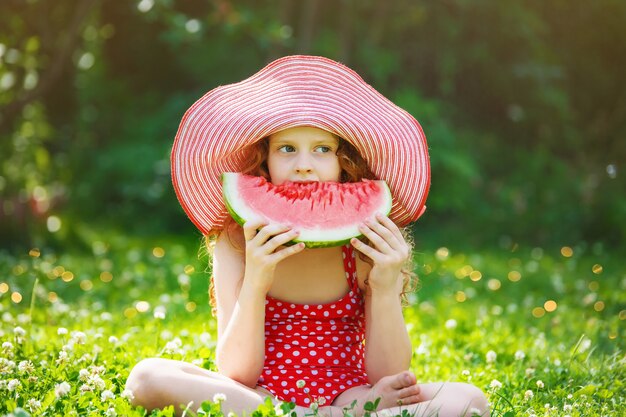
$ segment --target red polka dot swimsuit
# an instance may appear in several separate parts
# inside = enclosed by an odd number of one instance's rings
[[[265,363],[258,385],[265,388],[280,400],[293,402],[298,405],[308,407],[315,401],[320,405],[330,405],[337,396],[349,388],[368,384],[368,380],[364,367],[364,349],[363,345],[365,324],[363,298],[358,287],[354,249],[348,245],[342,248],[344,267],[350,290],[347,294],[337,301],[325,304],[295,304],[282,301],[267,296],[265,310]]]

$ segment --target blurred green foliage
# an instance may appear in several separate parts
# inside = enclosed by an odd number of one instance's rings
[[[626,1],[602,0],[592,2],[487,0],[360,1],[284,0],[280,1],[178,0],[2,0],[0,8],[0,246],[8,247],[49,244],[80,245],[79,224],[89,223],[134,234],[195,232],[176,202],[169,180],[169,151],[182,113],[198,98],[212,87],[244,79],[278,56],[299,53],[324,55],[350,65],[377,89],[412,113],[421,123],[428,137],[433,171],[429,210],[419,223],[420,233],[430,236],[450,236],[476,244],[502,240],[552,244],[582,241],[602,241],[615,246],[626,237],[626,177],[622,172],[626,158],[626,77]]]

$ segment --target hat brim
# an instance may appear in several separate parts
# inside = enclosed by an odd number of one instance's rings
[[[221,229],[228,214],[222,199],[220,176],[223,172],[240,172],[249,156],[250,146],[273,133],[295,126],[309,126],[326,130],[350,142],[361,153],[375,177],[387,181],[394,199],[389,217],[400,226],[405,226],[423,214],[430,183],[430,166],[426,139],[421,127],[415,118],[379,93],[348,67],[326,58],[310,56],[289,56],[274,61],[249,78],[237,83],[218,87],[208,92],[188,109],[181,122],[174,143],[171,156],[172,179],[177,196],[187,215],[203,234]]]

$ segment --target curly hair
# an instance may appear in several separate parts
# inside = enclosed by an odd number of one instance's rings
[[[340,177],[340,182],[358,182],[364,179],[377,179],[354,146],[346,140],[335,136],[339,141],[336,153],[341,170]],[[252,145],[246,165],[241,169],[241,173],[263,177],[271,181],[267,164],[269,144],[268,138],[264,138]],[[230,217],[226,218],[223,229],[212,231],[205,236],[205,246],[207,253],[211,256],[217,238],[222,232],[226,233],[232,245],[239,250],[244,251],[242,247],[232,239],[233,234],[240,226]],[[418,279],[414,271],[413,257],[411,255],[401,270],[403,277],[403,290],[401,294],[403,306],[408,305],[408,295],[417,289]],[[209,288],[210,302],[214,316],[216,311],[215,290],[212,275]],[[412,236],[408,228],[401,228],[403,236],[413,252],[413,241]],[[372,260],[359,252],[359,258],[371,265]],[[369,243],[366,238],[361,238],[365,243]]]

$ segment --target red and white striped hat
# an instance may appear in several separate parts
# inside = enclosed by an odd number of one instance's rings
[[[228,214],[223,202],[220,175],[225,172],[240,172],[249,155],[250,145],[278,131],[295,126],[308,126],[324,129],[350,142],[362,155],[375,176],[386,181],[392,193],[393,203],[390,218],[401,227],[415,220],[423,213],[430,184],[430,166],[425,135],[416,119],[390,101],[365,82],[357,73],[342,64],[323,57],[309,56],[287,56],[273,62],[249,78],[237,83],[218,87],[208,92],[187,110],[182,120],[172,149],[171,162],[173,184],[180,203],[191,220],[204,234],[221,229]]]

